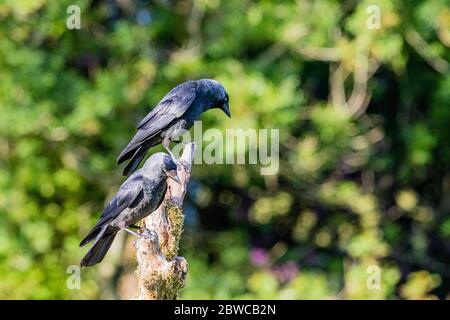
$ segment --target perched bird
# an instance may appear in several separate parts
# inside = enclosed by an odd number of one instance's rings
[[[218,81],[207,79],[191,81],[185,82],[177,86],[167,93],[154,109],[138,124],[136,133],[129,143],[120,154],[117,159],[117,164],[130,160],[122,174],[126,176],[136,170],[149,148],[162,143],[163,146],[169,153],[173,157],[169,147],[171,140],[175,139],[191,128],[195,120],[199,118],[202,113],[210,109],[217,108],[223,110],[226,115],[231,118],[228,102],[229,102],[229,97],[223,86]]]
[[[80,242],[80,247],[93,240],[93,245],[83,258],[80,264],[82,266],[91,266],[101,262],[109,249],[118,231],[123,230],[139,236],[141,236],[129,228],[138,228],[134,224],[147,216],[158,208],[164,198],[167,187],[167,178],[170,178],[180,183],[177,173],[177,165],[170,156],[164,153],[155,153],[146,161],[143,167],[127,178],[113,198],[108,204],[104,210],[98,222],[84,239]]]

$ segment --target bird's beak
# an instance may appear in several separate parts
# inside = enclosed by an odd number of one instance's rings
[[[225,102],[222,106],[222,109],[226,115],[230,118],[231,118],[231,114],[229,109],[229,105],[227,101],[226,104]]]
[[[178,175],[178,174],[177,170],[172,170],[167,173],[168,177],[175,181],[176,182],[181,185],[181,181]]]

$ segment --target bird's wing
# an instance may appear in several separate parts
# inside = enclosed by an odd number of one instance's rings
[[[129,207],[132,208],[139,204],[144,197],[143,186],[143,177],[136,172],[136,173],[129,177],[106,207],[97,223],[91,230],[85,238],[81,241],[80,246],[82,246],[96,238],[100,232],[105,232],[104,228],[124,210]]]
[[[147,116],[138,124],[137,128],[145,131],[148,137],[152,136],[153,134],[162,129],[176,118],[180,118],[187,110],[194,100],[196,96],[197,83],[193,81],[189,81],[178,86],[171,90]]]
[[[138,174],[134,174],[127,179],[125,183],[121,186],[119,190],[113,198],[108,204],[104,210],[96,226],[102,226],[109,222],[118,216],[121,212],[127,208],[131,208],[136,206],[142,200],[143,196],[143,179],[142,175]]]
[[[121,152],[117,159],[118,164],[134,156],[138,150],[143,144],[159,134],[173,121],[183,116],[183,115],[192,104],[196,97],[196,93],[197,83],[194,81],[189,81],[178,86],[171,90],[160,102],[138,125],[138,130],[126,147]],[[148,147],[143,152],[141,156],[145,155]],[[136,163],[138,164],[142,158]]]

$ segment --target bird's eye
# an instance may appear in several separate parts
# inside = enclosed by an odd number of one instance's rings
[[[228,96],[227,95],[224,99],[224,102],[228,102],[229,100]]]

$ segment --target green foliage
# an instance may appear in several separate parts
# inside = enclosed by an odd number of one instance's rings
[[[449,264],[450,126],[450,71],[450,11],[447,0],[414,1],[337,1],[333,0],[297,1],[180,0],[168,1],[76,1],[81,8],[81,30],[66,29],[67,8],[73,1],[1,1],[0,7],[0,298],[24,299],[127,298],[135,295],[132,239],[119,236],[102,265],[81,271],[81,290],[68,289],[68,266],[77,265],[86,249],[77,246],[123,179],[114,159],[133,134],[137,122],[173,86],[188,79],[208,77],[221,81],[229,92],[232,121],[215,111],[203,115],[203,128],[280,128],[280,171],[274,176],[261,176],[257,165],[195,165],[186,206],[186,229],[181,239],[181,253],[189,262],[187,285],[182,291],[181,298],[252,299],[414,299],[447,298],[450,284]],[[367,29],[368,5],[378,5],[381,10],[381,29]],[[381,268],[380,289],[369,289],[367,283],[372,265]]]

